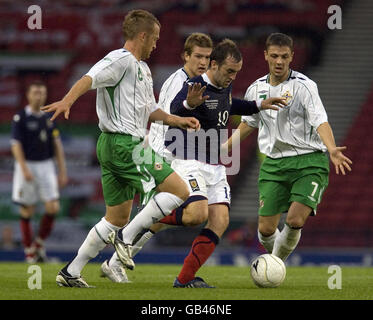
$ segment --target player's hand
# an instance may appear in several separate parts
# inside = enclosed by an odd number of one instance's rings
[[[59,100],[61,101],[58,101],[49,105],[42,107],[41,110],[45,112],[54,112],[54,113],[50,120],[52,121],[56,119],[57,118],[59,114],[63,113],[66,120],[67,119],[68,119],[71,106],[72,105],[63,100]]]
[[[269,98],[261,101],[260,110],[265,110],[270,109],[275,110],[279,110],[279,108],[283,108],[283,107],[287,106],[286,99],[287,98],[279,97],[280,98],[276,97],[272,98]]]
[[[192,117],[178,117],[176,124],[177,127],[187,130],[198,131],[200,128],[200,124],[198,120],[196,118]]]
[[[58,176],[58,182],[59,188],[62,188],[66,186],[68,182],[68,176],[64,173],[59,173]]]
[[[23,173],[25,180],[29,182],[33,181],[34,178],[30,170],[27,167],[23,169]]]
[[[330,158],[335,167],[336,173],[337,174],[341,173],[340,172],[344,175],[346,175],[346,173],[345,169],[346,169],[351,172],[352,170],[350,166],[351,164],[352,166],[352,161],[342,153],[342,151],[348,149],[346,148],[348,147],[345,146],[341,147],[335,147],[334,149],[330,150],[329,149]]]
[[[206,90],[206,86],[202,87],[201,83],[194,83],[190,85],[188,85],[188,91],[186,99],[188,106],[193,109],[202,104],[210,97],[208,96],[203,96],[204,91]]]

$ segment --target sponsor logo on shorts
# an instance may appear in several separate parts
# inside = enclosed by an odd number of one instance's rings
[[[189,183],[193,192],[198,191],[200,191],[200,188],[196,179],[191,179],[190,178]]]
[[[259,206],[261,209],[264,205],[264,200],[260,200],[259,202]]]
[[[163,167],[161,163],[155,163],[154,165],[154,169],[160,171],[158,170],[162,170]]]

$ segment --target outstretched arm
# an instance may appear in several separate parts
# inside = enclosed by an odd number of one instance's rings
[[[347,149],[347,146],[339,147],[336,146],[334,136],[331,128],[328,122],[324,122],[316,129],[319,134],[321,139],[327,148],[330,155],[330,159],[335,166],[336,174],[340,172],[345,176],[345,169],[352,171],[351,167],[352,161],[341,152]]]
[[[226,150],[231,151],[233,147],[239,145],[241,141],[242,141],[252,133],[256,128],[250,126],[244,122],[241,122],[237,129],[233,133],[229,138],[222,146],[223,149],[228,149]]]
[[[81,96],[91,89],[92,85],[92,77],[85,75],[81,79],[77,81],[63,99],[49,105],[42,107],[41,110],[48,112],[54,112],[54,113],[51,119],[53,121],[59,114],[64,113],[65,120],[69,118],[70,109],[75,101]]]

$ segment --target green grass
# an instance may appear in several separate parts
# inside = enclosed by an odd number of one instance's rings
[[[209,283],[215,285],[217,289],[178,289],[172,288],[173,281],[182,266],[174,265],[150,265],[138,264],[135,271],[128,271],[129,278],[134,282],[126,284],[119,284],[113,283],[99,276],[99,264],[88,264],[83,272],[83,276],[89,284],[97,287],[93,289],[61,288],[56,285],[55,280],[56,274],[63,265],[57,264],[48,264],[40,265],[42,272],[42,289],[28,290],[28,278],[32,275],[27,272],[29,265],[22,263],[0,263],[0,299],[71,299],[75,300],[80,299],[104,300],[108,299],[141,300],[244,300],[268,299],[272,300],[291,299],[310,300],[329,299],[334,300],[345,299],[349,300],[358,299],[373,299],[373,293],[371,289],[373,281],[373,269],[358,267],[342,267],[342,289],[330,290],[327,285],[328,280],[331,275],[326,267],[288,267],[286,281],[277,289],[259,289],[252,283],[249,273],[249,268],[245,267],[221,266],[205,266],[199,271],[198,275],[204,278]]]

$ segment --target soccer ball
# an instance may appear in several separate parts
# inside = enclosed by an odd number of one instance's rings
[[[255,259],[252,263],[250,272],[254,283],[259,287],[264,288],[273,288],[277,287],[284,281],[286,274],[286,269],[285,265],[281,259],[271,254],[263,254]]]

